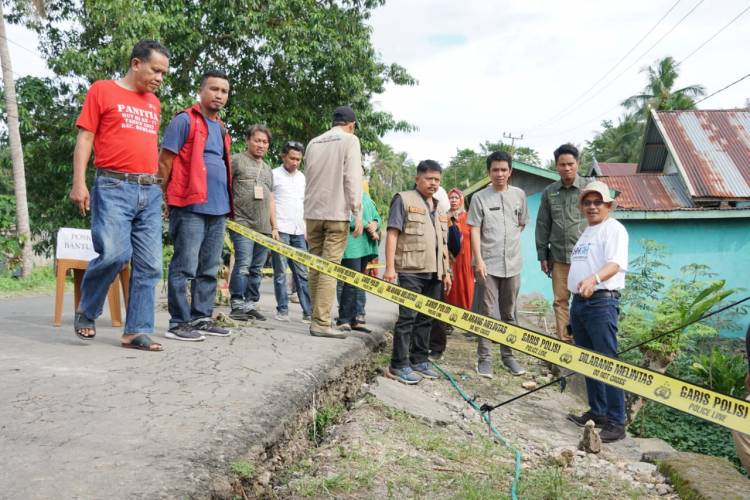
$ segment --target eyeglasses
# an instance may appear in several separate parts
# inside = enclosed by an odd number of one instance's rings
[[[583,200],[581,201],[581,205],[585,207],[595,206],[596,207],[600,207],[605,203],[604,201],[600,199],[595,199],[597,200]]]
[[[304,146],[302,143],[295,141],[288,141],[283,147],[284,152],[285,151],[289,151],[291,149],[297,150],[301,152],[305,151],[304,150]]]

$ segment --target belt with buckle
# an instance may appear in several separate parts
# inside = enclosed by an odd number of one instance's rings
[[[97,177],[108,177],[118,179],[130,183],[145,185],[162,184],[164,179],[152,174],[141,174],[121,172],[98,168],[96,173]]]
[[[610,298],[619,299],[621,294],[618,290],[595,290],[590,297],[587,298],[580,294],[574,294],[575,297],[580,300],[589,300],[605,298]]]

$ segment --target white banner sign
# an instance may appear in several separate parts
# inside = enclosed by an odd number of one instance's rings
[[[98,256],[94,249],[90,230],[86,229],[68,228],[60,228],[58,232],[57,239],[56,258],[89,261]]]

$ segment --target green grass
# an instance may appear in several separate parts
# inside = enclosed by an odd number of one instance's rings
[[[336,404],[335,405],[323,406],[316,411],[314,420],[311,426],[310,425],[309,436],[310,440],[318,443],[325,437],[327,429],[338,419],[345,410],[344,404]]]
[[[34,268],[29,276],[25,278],[21,278],[13,277],[9,272],[0,273],[0,296],[5,297],[9,297],[47,293],[55,290],[56,277],[52,266],[39,266]]]
[[[240,479],[243,480],[249,480],[253,478],[255,474],[255,468],[253,464],[245,461],[236,461],[230,464],[230,472]]]

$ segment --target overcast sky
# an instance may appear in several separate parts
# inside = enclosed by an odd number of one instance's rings
[[[476,148],[483,140],[499,140],[504,132],[525,136],[517,144],[536,148],[543,160],[550,158],[555,147],[567,140],[579,144],[592,137],[603,119],[616,119],[622,112],[617,103],[645,87],[645,75],[638,70],[669,54],[679,62],[750,5],[750,0],[633,0],[618,2],[587,0],[548,1],[426,0],[391,0],[375,11],[371,20],[373,44],[384,62],[403,64],[420,83],[413,87],[389,86],[384,94],[375,97],[376,106],[420,127],[417,133],[391,134],[384,139],[398,151],[406,151],[413,160],[431,158],[447,163],[459,148]],[[750,46],[750,10],[682,64],[678,86],[703,84],[710,94],[750,72],[747,51]],[[15,74],[47,74],[43,61],[35,54],[36,40],[32,34],[9,24],[8,33]],[[699,105],[705,109],[741,107],[750,96],[750,78]],[[608,72],[677,2],[672,11],[636,49],[587,95],[577,99]],[[697,5],[696,9],[678,25],[679,21]]]
[[[525,136],[518,144],[536,148],[544,161],[560,143],[570,141],[579,144],[592,137],[604,118],[616,119],[622,112],[617,103],[645,87],[645,75],[638,70],[667,54],[680,61],[750,5],[750,1],[714,0],[704,1],[680,25],[674,27],[700,0],[681,0],[655,30],[600,84],[576,105],[572,104],[616,63],[655,25],[677,0],[631,0],[624,2],[569,0],[565,1],[393,0],[375,12],[372,19],[374,45],[386,62],[396,62],[406,67],[420,83],[414,87],[389,87],[386,93],[376,98],[378,106],[420,127],[417,133],[388,135],[385,140],[398,151],[405,151],[415,160],[431,158],[447,162],[459,148],[475,148],[485,140],[498,140],[504,132]],[[750,10],[682,65],[678,87],[701,83],[711,93],[749,73]],[[742,107],[750,96],[750,78],[700,105],[704,109]],[[647,53],[643,54],[673,27],[673,31]],[[565,108],[571,109],[555,118]]]

